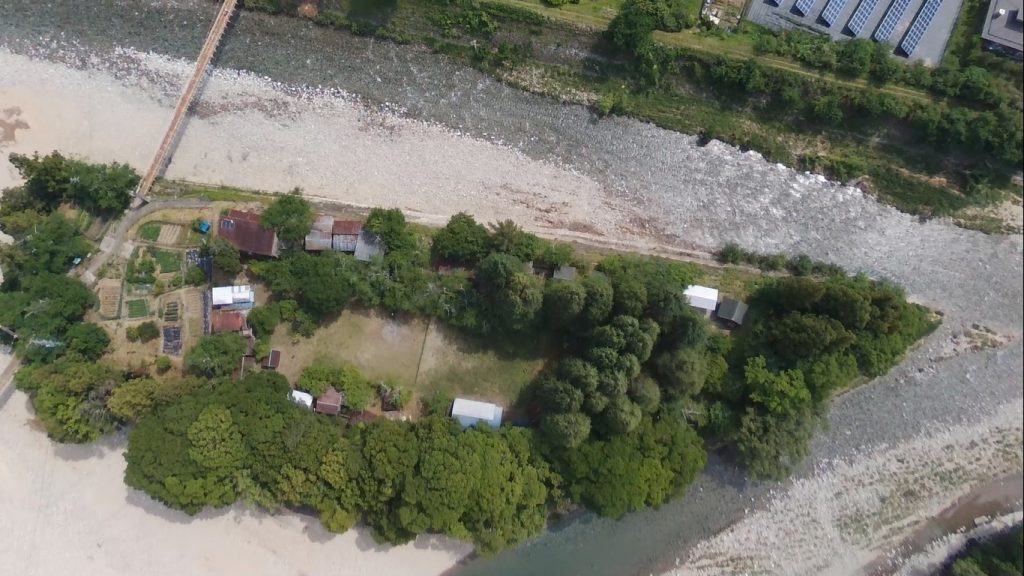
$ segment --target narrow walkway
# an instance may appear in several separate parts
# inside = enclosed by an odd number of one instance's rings
[[[181,95],[168,128],[148,170],[138,185],[133,207],[137,207],[148,200],[148,195],[154,181],[164,168],[169,158],[171,151],[183,125],[185,117],[212,59],[219,45],[227,25],[236,7],[238,0],[224,0],[198,57],[194,71]]]

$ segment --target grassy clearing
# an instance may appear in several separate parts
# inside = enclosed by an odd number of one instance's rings
[[[215,202],[258,202],[264,204],[268,204],[273,201],[274,195],[224,186],[212,186],[182,182],[172,182],[162,181],[154,189],[154,196],[182,198],[195,198]]]
[[[127,310],[128,318],[140,318],[149,316],[149,311],[147,301],[144,299],[136,299],[134,300],[130,300],[125,303]]]
[[[148,222],[143,224],[139,230],[139,236],[142,240],[150,242],[156,242],[159,237],[161,229],[161,223],[157,222]]]
[[[172,273],[179,272],[181,268],[182,253],[164,250],[153,249],[149,251],[149,255],[154,258],[159,266],[161,273]]]

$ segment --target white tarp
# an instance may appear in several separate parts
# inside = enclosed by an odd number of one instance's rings
[[[228,305],[254,302],[254,292],[250,285],[243,285],[241,286],[232,286],[214,287],[211,291],[211,301],[213,306],[224,306]]]

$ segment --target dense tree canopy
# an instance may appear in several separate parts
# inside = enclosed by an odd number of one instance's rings
[[[188,371],[193,374],[212,378],[230,375],[240,365],[241,359],[246,350],[246,343],[242,336],[236,333],[231,332],[210,335],[204,337],[185,355],[185,366]]]
[[[136,172],[126,165],[116,163],[107,165],[90,164],[67,158],[55,151],[44,157],[35,154],[31,157],[17,154],[10,154],[10,161],[25,180],[24,188],[39,204],[41,209],[52,209],[62,201],[72,202],[91,212],[105,214],[113,214],[123,211],[130,204],[132,192],[140,179]]]
[[[261,226],[274,229],[281,240],[294,243],[301,243],[311,230],[315,215],[311,204],[296,191],[289,194],[277,196],[272,203],[265,208],[261,215]]]
[[[432,255],[436,260],[471,265],[475,264],[488,254],[491,242],[487,228],[478,222],[469,214],[460,212],[452,216],[446,226],[435,233],[431,247]]]

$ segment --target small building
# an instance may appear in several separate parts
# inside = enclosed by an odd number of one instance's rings
[[[494,428],[500,428],[502,420],[503,408],[491,403],[477,401],[461,398],[456,398],[453,403],[451,411],[451,416],[457,420],[464,428],[483,423]]]
[[[984,23],[981,35],[986,49],[1019,60],[1024,58],[1024,7],[1024,0],[990,0],[987,17]]]
[[[275,231],[263,228],[260,222],[260,215],[256,213],[234,210],[230,210],[221,217],[218,228],[218,235],[232,243],[241,252],[254,255],[273,257],[277,257],[279,253],[278,239]]]
[[[748,305],[742,301],[726,298],[719,304],[716,315],[721,321],[732,328],[736,328],[742,325],[748,311]]]
[[[279,367],[280,363],[281,354],[279,350],[272,349],[269,354],[264,360],[262,364],[262,368],[268,370],[275,370]]]
[[[333,387],[329,387],[324,393],[317,398],[314,411],[325,414],[338,414],[345,400],[344,395]]]
[[[362,231],[363,222],[355,220],[335,220],[332,229],[332,250],[351,253],[356,251],[359,236]]]
[[[376,257],[383,256],[386,251],[386,247],[380,237],[366,230],[362,230],[358,236],[355,251],[355,259],[368,262]]]
[[[312,409],[313,407],[314,400],[313,396],[305,392],[295,390],[290,391],[290,399],[295,403],[303,406],[308,409]]]
[[[255,303],[255,293],[250,285],[239,285],[233,286],[212,287],[211,291],[211,305],[214,310],[240,310],[249,309],[253,307]]]
[[[332,249],[333,231],[334,218],[327,215],[318,215],[314,221],[310,231],[306,236],[304,240],[304,248],[308,251],[323,251]]]
[[[562,265],[556,269],[553,275],[553,280],[560,281],[575,281],[577,276],[577,269],[572,266]]]
[[[246,317],[243,313],[233,310],[214,310],[211,315],[211,333],[242,332],[246,327]]]
[[[691,285],[683,292],[689,305],[701,311],[706,315],[715,311],[717,307],[719,293],[717,289],[698,285]]]

